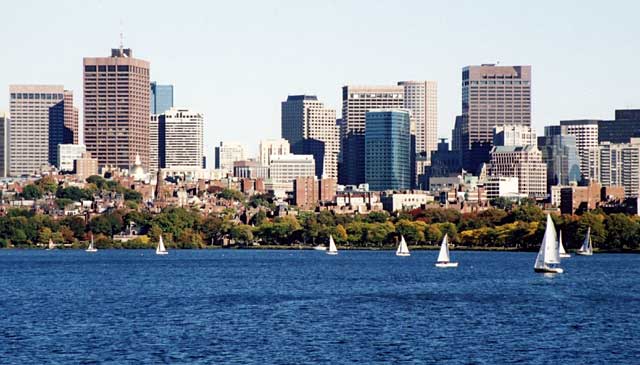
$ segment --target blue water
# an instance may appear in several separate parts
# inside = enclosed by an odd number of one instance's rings
[[[332,257],[316,251],[174,251],[162,258],[149,251],[101,251],[93,255],[80,251],[34,251],[0,250],[0,364],[159,364],[207,364],[400,363],[551,364],[640,363],[640,284],[640,255],[596,255],[592,257],[574,257],[562,262],[567,273],[551,277],[533,273],[534,253],[452,252],[461,267],[447,270],[433,268],[437,252],[414,252],[410,258],[398,258],[391,252],[344,252]]]

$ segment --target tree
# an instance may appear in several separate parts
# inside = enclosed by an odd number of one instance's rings
[[[402,219],[397,222],[395,226],[395,229],[397,233],[405,237],[408,242],[412,242],[417,243],[425,241],[424,229],[427,225],[422,222],[412,222],[406,219]]]
[[[513,201],[507,198],[503,197],[498,197],[491,200],[490,203],[491,206],[502,210],[508,210],[512,207],[513,203]]]
[[[216,195],[220,199],[231,200],[240,201],[238,202],[244,201],[244,195],[242,192],[235,190],[227,188],[226,188],[221,191],[221,192]]]
[[[232,227],[231,232],[231,238],[237,242],[248,243],[252,242],[254,237],[253,232],[251,226],[243,224],[239,224]]]
[[[37,200],[42,198],[43,194],[41,188],[36,185],[32,184],[25,186],[21,195],[23,199],[30,200]]]
[[[47,193],[52,194],[56,192],[58,186],[58,182],[51,176],[46,175],[48,176],[45,176],[41,179],[36,182],[36,185],[45,193]]]
[[[366,218],[366,221],[370,223],[383,223],[387,221],[389,217],[389,215],[384,211],[375,211],[369,213]]]

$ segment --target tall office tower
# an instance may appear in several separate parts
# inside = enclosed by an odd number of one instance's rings
[[[64,143],[65,117],[64,87],[60,85],[10,85],[10,121],[8,129],[8,139],[9,143],[8,154],[8,176],[17,176],[25,174],[32,174],[45,166],[55,162],[57,158],[57,144]]]
[[[372,109],[404,108],[404,86],[344,86],[342,90],[342,122],[344,138],[341,147],[341,164],[339,174],[339,183],[345,185],[357,185],[365,182],[365,170],[364,166],[365,146],[364,138],[367,112]]]
[[[630,143],[615,144],[608,142],[603,142],[600,146],[599,150],[600,170],[600,177],[599,182],[604,186],[622,186],[624,189],[625,198],[634,197],[638,197],[640,185],[640,140],[636,138],[632,138]]]
[[[150,114],[160,114],[170,109],[174,106],[173,91],[173,85],[158,85],[155,81],[150,83]]]
[[[539,149],[532,145],[522,147],[506,146],[496,146],[492,148],[490,156],[491,167],[490,171],[490,175],[494,177],[514,177],[518,178],[518,189],[520,194],[525,194],[532,198],[538,199],[542,199],[546,198],[547,190],[546,182],[547,178],[546,164],[542,161],[542,155]]]
[[[225,142],[221,141],[219,146],[215,146],[215,168],[220,169],[224,172],[228,174],[232,174],[233,170],[234,162],[237,161],[245,160],[245,151],[244,146],[238,143],[234,142]]]
[[[159,135],[158,114],[151,114],[149,124],[149,170],[150,176],[155,176],[157,172],[160,167],[159,160]]]
[[[57,104],[50,109],[49,128],[49,163],[55,166],[59,166],[60,162],[58,159],[58,146],[62,144],[78,144],[79,137],[78,120],[78,109],[73,106],[73,92],[68,90],[64,90],[62,103]]]
[[[410,112],[402,109],[373,109],[366,113],[365,154],[365,178],[371,190],[376,191],[411,189],[413,177],[412,172],[412,153],[410,126]]]
[[[7,145],[8,141],[7,134],[8,118],[4,112],[0,112],[0,178],[7,176]]]
[[[621,110],[615,110],[615,120],[602,120],[598,121],[598,135],[599,143],[605,142],[618,143],[629,143],[631,137],[640,137],[640,109],[623,109]]]
[[[558,185],[568,185],[573,182],[579,182],[581,178],[580,168],[575,136],[567,135],[554,134],[538,137],[538,146],[542,154],[542,159],[547,165],[547,187]]]
[[[315,162],[312,155],[303,155],[289,154],[287,155],[272,156],[269,174],[270,180],[268,184],[274,192],[275,196],[280,197],[285,196],[287,192],[293,192],[294,179],[301,177],[315,177]]]
[[[203,148],[203,132],[204,118],[202,114],[188,109],[180,108],[172,108],[158,116],[158,152],[160,168],[166,168],[187,167],[197,169],[201,168],[202,164]]]
[[[578,152],[578,156],[580,160],[580,168],[582,175],[585,179],[597,180],[598,176],[589,173],[594,170],[589,168],[589,160],[590,150],[598,149],[599,145],[598,137],[599,133],[598,120],[566,120],[564,121],[560,121],[560,128],[550,128],[547,130],[551,133],[559,133],[562,135],[571,135],[576,137],[576,145]]]
[[[270,161],[272,156],[274,156],[290,154],[290,143],[285,139],[281,138],[279,139],[271,139],[261,140],[259,146],[259,161],[262,166],[270,166]]]
[[[462,118],[459,132],[464,168],[470,171],[476,171],[483,162],[487,162],[492,141],[492,131],[495,126],[510,125],[520,125],[531,126],[531,66],[497,66],[493,64],[486,64],[479,66],[467,66],[462,69]]]
[[[535,145],[537,144],[536,135],[530,126],[520,125],[505,125],[493,127],[493,146],[518,146]]]
[[[135,164],[136,155],[139,155],[144,169],[149,167],[149,107],[150,103],[149,62],[134,58],[131,49],[120,48],[111,50],[111,57],[87,57],[83,59],[84,73],[84,141],[88,152],[98,160],[100,166],[108,165],[121,168],[128,169]]]
[[[431,152],[437,150],[437,126],[438,122],[437,111],[437,82],[433,81],[401,81],[397,84],[404,87],[404,108],[410,110],[412,120],[415,124],[416,129],[415,133],[416,137],[416,150],[417,154],[425,153],[429,160]]]
[[[281,105],[281,136],[288,141],[294,154],[309,154],[314,156],[317,177],[337,178],[338,156],[340,151],[339,128],[336,123],[336,110],[325,107],[323,103],[318,100],[316,96],[308,95],[290,95]]]

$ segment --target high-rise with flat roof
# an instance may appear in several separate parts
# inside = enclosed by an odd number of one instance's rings
[[[416,146],[416,153],[420,154],[424,153],[429,160],[432,151],[437,150],[438,133],[437,128],[438,123],[437,86],[437,81],[401,81],[397,84],[404,87],[404,108],[411,111],[411,119],[415,124]]]
[[[590,166],[589,157],[593,150],[597,150],[599,146],[599,120],[565,120],[560,122],[560,128],[548,128],[549,133],[559,133],[562,135],[571,135],[576,137],[576,147],[578,152],[578,156],[580,160],[580,169],[583,177],[587,179],[592,179],[597,180],[599,176],[591,174],[593,170]]]
[[[201,168],[202,164],[203,148],[203,130],[204,118],[202,114],[185,108],[171,108],[158,116],[158,151],[160,168],[174,168],[179,167],[183,168],[187,167],[196,169]]]
[[[233,172],[234,162],[238,161],[245,160],[245,149],[243,145],[239,143],[235,142],[227,142],[221,141],[219,146],[216,146],[214,150],[215,158],[215,168],[223,170],[223,172],[231,175]]]
[[[491,151],[490,176],[497,177],[514,177],[518,178],[518,190],[520,194],[525,194],[532,198],[539,199],[544,199],[547,195],[547,187],[546,183],[547,179],[547,166],[542,159],[542,154],[536,146],[530,145],[526,146],[494,146]]]
[[[150,114],[159,114],[163,113],[168,110],[174,106],[173,89],[173,85],[163,85],[157,84],[155,81],[150,83]]]
[[[341,164],[339,174],[339,183],[345,185],[358,185],[365,182],[365,145],[364,138],[366,122],[366,113],[372,109],[404,108],[404,86],[344,86],[342,90],[342,118],[341,125],[344,137],[341,150]]]
[[[314,156],[316,167],[316,175],[320,177],[337,178],[338,172],[338,156],[340,151],[339,128],[336,123],[336,113],[334,109],[326,108],[322,102],[318,101],[317,97],[312,95],[291,95],[282,103],[281,116],[282,120],[281,129],[282,137],[288,141],[291,147],[291,151],[296,154],[310,154]]]
[[[459,128],[460,142],[463,155],[463,164],[466,170],[476,171],[480,164],[488,161],[489,157],[488,153],[492,144],[493,130],[494,126],[513,125],[520,125],[531,126],[531,66],[500,66],[492,64],[485,64],[478,66],[467,66],[462,69],[462,119]]]
[[[371,190],[378,191],[411,189],[413,176],[411,167],[412,161],[411,155],[412,151],[410,125],[410,112],[402,109],[371,109],[366,115],[365,150],[365,178]]]
[[[26,174],[32,174],[40,170],[44,165],[57,164],[57,144],[73,143],[73,134],[74,114],[72,93],[66,90],[60,85],[10,85],[10,122],[8,128],[8,139],[9,143],[8,154],[8,175],[15,176]],[[72,120],[66,121],[65,116],[69,116]]]
[[[84,75],[84,142],[92,157],[97,159],[100,166],[111,166],[128,169],[135,164],[136,155],[140,156],[143,167],[147,169],[149,165],[149,123],[150,99],[149,62],[134,58],[131,49],[112,49],[110,57],[87,57],[83,59]]]
[[[283,138],[278,139],[271,139],[261,140],[259,146],[259,161],[262,166],[269,166],[270,164],[271,157],[274,156],[290,154],[290,145],[288,141]]]
[[[0,112],[0,177],[5,177],[7,173],[7,145],[8,141],[7,134],[8,118],[4,112]]]

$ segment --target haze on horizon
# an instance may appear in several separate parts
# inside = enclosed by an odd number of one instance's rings
[[[197,1],[180,3],[169,1],[140,2],[99,0],[84,2],[20,1],[0,4],[3,20],[0,25],[3,42],[0,109],[8,111],[8,84],[61,84],[74,92],[76,106],[82,107],[82,57],[107,56],[112,48],[118,47],[121,29],[124,34],[124,47],[133,49],[134,56],[151,62],[151,80],[175,85],[175,104],[205,113],[205,148],[210,162],[213,148],[221,140],[241,141],[254,154],[260,139],[280,137],[280,103],[290,94],[313,94],[341,114],[341,86],[348,84],[393,84],[401,80],[434,80],[438,82],[439,114],[439,136],[449,138],[455,115],[460,114],[460,71],[465,65],[498,62],[505,65],[532,64],[533,126],[541,133],[544,125],[555,124],[561,119],[612,118],[616,108],[640,108],[640,74],[633,71],[640,57],[640,50],[637,46],[640,30],[634,26],[640,3],[627,1],[605,3],[594,1],[538,1],[525,6],[509,1],[460,2],[410,1],[383,4],[364,1],[328,1],[312,3],[296,1],[246,2]]]

